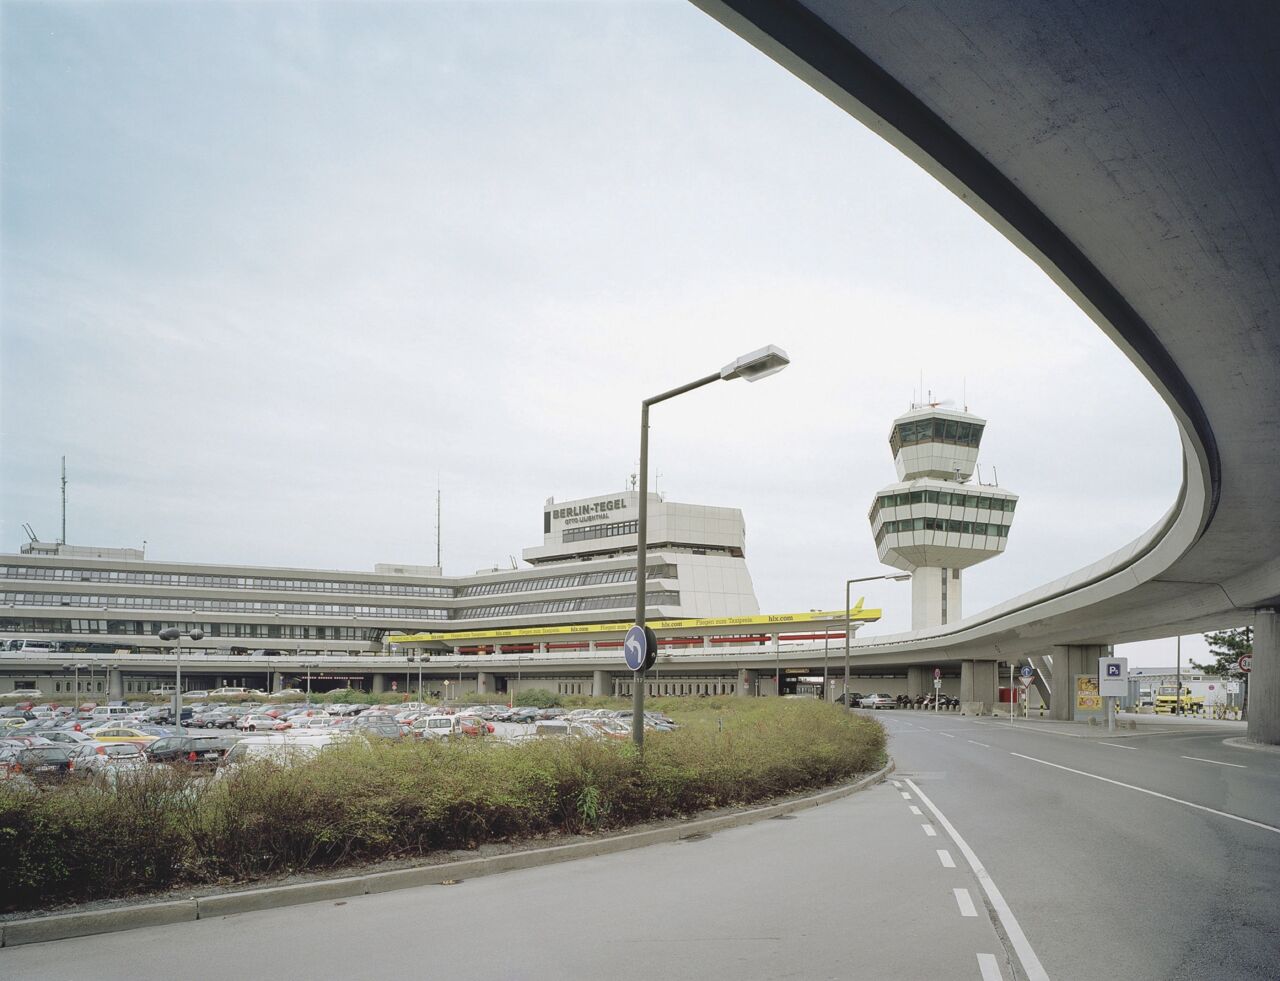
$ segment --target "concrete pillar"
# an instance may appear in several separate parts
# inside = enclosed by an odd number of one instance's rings
[[[490,672],[478,672],[477,677],[477,686],[476,690],[478,694],[488,694],[493,692],[494,688],[494,675]]]
[[[538,644],[538,653],[543,654],[547,654],[547,645],[544,641]]]
[[[960,713],[967,715],[979,715],[989,713],[996,703],[997,694],[996,663],[989,661],[976,661],[966,660],[961,662],[960,696]]]
[[[612,681],[608,671],[602,670],[593,670],[592,695],[599,697],[606,697],[613,695],[612,686]]]
[[[595,653],[597,649],[595,640],[588,640],[588,653]]]
[[[736,695],[744,697],[753,697],[756,693],[756,672],[751,670],[744,670],[739,671]]]
[[[372,677],[372,693],[377,694],[383,694],[386,690],[386,675],[379,673],[374,673]]]
[[[272,673],[272,679],[270,691],[275,692],[282,690],[284,686],[284,676],[283,672],[277,671]]]
[[[702,646],[704,651],[709,651],[711,648],[710,636],[703,636],[702,642]]]
[[[1052,657],[1050,717],[1062,721],[1071,721],[1075,719],[1075,675],[1089,674],[1098,675],[1098,658],[1111,655],[1112,647],[1105,645],[1068,645],[1054,647]]]
[[[1255,612],[1252,667],[1247,681],[1247,737],[1250,741],[1280,746],[1280,613],[1273,609],[1260,609]]]
[[[913,699],[925,694],[926,678],[926,673],[931,681],[932,673],[924,666],[908,666],[906,694]]]
[[[110,667],[107,672],[108,701],[118,701],[124,699],[124,687],[122,671],[118,668]]]

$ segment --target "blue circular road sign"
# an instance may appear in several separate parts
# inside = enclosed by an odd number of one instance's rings
[[[1030,665],[1026,665],[1021,668],[1020,674],[1024,678],[1029,678],[1034,676],[1034,670]]]
[[[645,627],[638,625],[634,625],[627,631],[623,647],[625,663],[632,671],[639,671],[644,668],[648,652],[648,641]]]

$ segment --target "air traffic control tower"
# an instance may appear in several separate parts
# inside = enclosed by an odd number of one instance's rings
[[[972,482],[985,421],[971,413],[941,407],[937,402],[917,405],[895,420],[889,437],[899,481],[880,490],[868,514],[881,562],[912,573],[912,630],[925,629],[961,620],[962,570],[1001,553],[1005,548],[1017,496],[990,484]]]

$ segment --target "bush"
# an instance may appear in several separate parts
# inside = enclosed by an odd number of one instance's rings
[[[521,706],[544,708],[560,707],[562,703],[560,696],[546,689],[529,689],[518,693],[514,697],[515,704]]]
[[[876,768],[884,757],[884,734],[878,723],[812,700],[727,700],[663,705],[684,725],[676,732],[650,735],[642,758],[629,740],[539,739],[510,744],[493,741],[352,742],[290,768],[265,763],[240,768],[225,779],[201,785],[182,772],[160,767],[121,776],[115,787],[86,783],[40,793],[0,787],[0,905],[9,910],[161,890],[181,885],[335,867],[351,862],[428,854],[443,849],[471,848],[483,842],[610,829],[825,785]]]

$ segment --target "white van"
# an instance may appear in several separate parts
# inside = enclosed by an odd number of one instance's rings
[[[100,706],[93,708],[90,719],[95,722],[110,721],[118,721],[134,715],[137,710],[124,705],[114,706]]]

